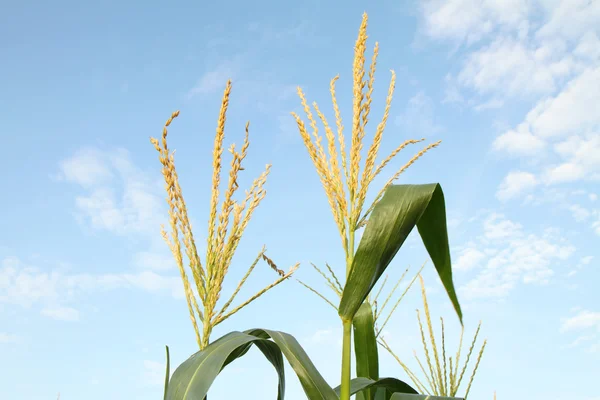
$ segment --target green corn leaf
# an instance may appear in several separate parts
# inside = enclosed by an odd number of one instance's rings
[[[379,379],[378,348],[375,333],[373,311],[368,301],[365,301],[359,309],[353,319],[354,335],[354,344],[356,360],[356,369],[357,377],[362,377],[369,378],[375,381]],[[376,388],[368,388],[356,395],[356,400],[375,400]]]
[[[453,283],[446,220],[444,196],[440,184],[426,184],[422,185],[391,185],[374,208],[356,252],[339,307],[339,314],[343,320],[351,320],[394,257],[414,227],[417,226],[419,233],[462,324],[462,314]]]
[[[260,341],[269,342],[268,340],[238,332],[231,332],[212,343],[203,350],[196,353],[189,358],[176,369],[169,383],[166,398],[166,400],[204,399],[211,385],[220,372],[225,366],[226,361],[233,361],[229,356],[235,352],[241,356],[247,352],[249,346],[244,346],[255,341]],[[283,400],[284,393],[284,388],[279,387],[278,399]],[[274,364],[281,380],[281,377],[284,373],[282,364],[280,369]],[[272,346],[275,343],[270,342]]]
[[[369,388],[384,388],[393,393],[399,392],[400,393],[406,393],[417,394],[418,392],[409,385],[402,381],[395,378],[384,378],[377,380],[361,377],[351,379],[350,386],[350,395],[354,394]],[[338,396],[340,392],[340,385],[334,389],[334,390]]]
[[[169,347],[165,345],[166,349],[166,368],[165,381],[164,394],[163,399],[166,400],[169,381],[170,375],[170,360]]]
[[[236,356],[240,357],[246,354],[252,344],[256,345],[274,366],[279,376],[278,400],[284,400],[285,384],[285,377],[283,359],[283,354],[296,373],[309,399],[339,400],[336,394],[320,374],[308,356],[294,337],[282,332],[259,329],[253,329],[243,332],[232,332],[220,338],[202,350],[194,354],[178,367],[169,382],[166,400],[177,400],[202,399],[206,396],[210,387],[222,369],[229,363],[233,362]]]
[[[391,396],[390,400],[464,400],[464,398],[449,397],[433,396],[429,395],[413,394],[395,393]]]
[[[250,342],[244,345],[239,347],[228,356],[221,370],[222,370],[229,364],[237,359],[242,357],[249,351],[253,344],[254,343]]]
[[[277,371],[281,371],[281,373],[278,373],[278,400],[283,400],[285,393],[285,383],[284,364],[282,354],[280,350],[276,344],[270,341],[265,340],[263,341],[255,341],[254,343],[261,351],[269,361],[273,364]]]
[[[375,400],[390,400],[391,393],[389,393],[387,389],[383,388],[377,388],[376,391],[375,396]]]
[[[247,331],[253,333],[259,331],[266,333],[278,346],[299,379],[305,392],[309,399],[338,400],[338,397],[316,368],[302,347],[293,336],[283,332],[263,329]]]

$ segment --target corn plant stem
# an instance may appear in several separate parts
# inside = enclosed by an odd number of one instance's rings
[[[347,321],[343,321],[343,339],[342,362],[342,374],[340,396],[340,400],[350,400],[350,391],[351,369],[351,340],[352,324],[352,320]]]
[[[351,344],[352,336],[352,319],[348,320],[342,320],[343,326],[342,366],[342,371],[340,393],[340,400],[350,400],[351,365],[351,359],[352,349]],[[350,231],[348,248],[346,254],[346,279],[349,276],[354,256],[354,245],[355,233],[350,224],[351,228]]]

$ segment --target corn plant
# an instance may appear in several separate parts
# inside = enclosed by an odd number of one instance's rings
[[[340,399],[348,399],[350,395],[351,379],[351,338],[353,322],[361,306],[366,309],[359,314],[360,318],[372,319],[368,295],[412,229],[416,225],[458,315],[462,317],[452,281],[443,195],[439,185],[393,185],[394,180],[427,151],[439,145],[439,141],[425,147],[413,157],[388,180],[367,209],[363,210],[369,187],[373,180],[399,152],[407,146],[424,140],[408,140],[401,144],[377,165],[376,161],[386,125],[395,86],[395,74],[392,70],[382,121],[378,124],[364,160],[364,167],[361,172],[361,156],[372,99],[377,58],[379,48],[376,42],[366,80],[365,58],[367,34],[367,18],[364,14],[356,43],[353,67],[353,111],[349,151],[345,143],[344,128],[336,97],[335,86],[338,77],[333,78],[330,84],[330,91],[337,128],[335,133],[317,104],[313,103],[313,108],[324,127],[327,145],[323,145],[316,120],[300,87],[298,93],[312,132],[310,134],[304,122],[298,115],[294,114],[301,136],[320,179],[339,231],[346,260],[346,282],[343,287],[338,283],[337,291],[341,298],[338,310],[343,327],[342,369]],[[369,346],[355,345],[358,360],[373,367],[363,369],[361,365],[357,365],[357,375],[377,379],[378,372],[375,364],[377,359],[376,343],[371,342]],[[361,327],[370,330],[375,329],[372,322],[354,321],[354,328],[360,340],[374,335],[360,332]],[[356,231],[366,225],[365,231],[357,249],[355,245]],[[366,397],[370,398],[375,395],[367,390]],[[370,355],[366,347],[371,347]],[[358,350],[367,352],[361,355]]]
[[[417,316],[422,343],[425,355],[427,370],[415,351],[414,355],[421,371],[425,377],[426,384],[397,356],[382,336],[378,338],[378,343],[393,356],[410,378],[417,389],[422,393],[431,395],[456,397],[474,348],[481,326],[481,321],[478,326],[465,360],[463,367],[459,370],[464,330],[462,326],[458,349],[454,358],[450,356],[446,357],[446,351],[444,321],[441,317],[441,353],[438,349],[432,325],[425,287],[422,278],[419,274],[424,311],[430,343],[433,355],[433,363],[430,355],[429,348],[427,344],[419,310],[417,310]],[[464,395],[466,400],[488,340],[484,340],[483,344],[479,352]]]
[[[243,170],[242,163],[246,156],[249,145],[249,124],[246,124],[244,143],[238,152],[233,144],[229,149],[232,159],[227,185],[219,214],[218,205],[226,114],[231,90],[230,80],[223,95],[214,144],[212,185],[206,255],[204,267],[199,256],[175,166],[174,153],[169,151],[167,140],[168,132],[167,128],[178,115],[178,111],[172,114],[163,127],[162,141],[151,137],[151,142],[159,154],[167,195],[171,233],[170,237],[162,226],[161,233],[172,252],[181,275],[189,313],[199,348],[207,348],[213,328],[272,288],[291,276],[298,267],[298,263],[286,273],[278,269],[274,262],[266,256],[264,246],[230,297],[222,306],[220,310],[216,310],[224,279],[241,238],[254,212],[266,194],[264,187],[271,165],[267,165],[264,172],[254,181],[241,202],[234,199],[235,193],[239,187],[237,180],[239,172]],[[229,311],[231,304],[261,258],[281,276],[277,280]],[[199,306],[187,275],[182,254],[181,241],[184,245],[189,267],[203,311]],[[198,318],[203,325],[200,331],[198,324]]]
[[[273,286],[290,277],[297,265],[286,274],[278,269],[262,251],[250,270],[260,258],[265,260],[282,275],[278,280],[230,312],[226,311],[231,299],[217,313],[216,308],[222,282],[244,229],[253,211],[264,196],[263,186],[270,167],[255,182],[240,204],[232,200],[237,184],[236,179],[248,147],[248,133],[239,153],[232,145],[230,151],[233,155],[228,187],[220,213],[217,218],[217,205],[225,115],[231,87],[230,81],[225,89],[215,141],[211,205],[206,261],[204,270],[197,254],[185,206],[175,171],[173,157],[166,145],[167,127],[179,113],[174,113],[164,126],[162,144],[152,138],[152,143],[159,152],[166,184],[171,226],[171,238],[163,231],[179,267],[188,303],[188,308],[200,349],[177,368],[170,380],[168,366],[165,381],[165,400],[204,399],[219,372],[236,359],[245,355],[252,345],[256,345],[273,365],[279,377],[278,399],[283,399],[285,392],[284,357],[293,369],[309,400],[347,400],[354,394],[365,400],[418,400],[426,398],[410,385],[396,378],[379,378],[376,321],[387,302],[377,310],[377,295],[371,299],[370,294],[415,226],[462,324],[462,312],[454,289],[447,231],[444,195],[439,184],[412,185],[394,185],[393,181],[419,158],[441,142],[435,142],[425,147],[394,173],[380,190],[369,207],[364,207],[370,185],[376,177],[403,148],[423,140],[407,140],[377,164],[377,158],[390,109],[396,74],[392,71],[383,117],[375,129],[373,140],[363,161],[362,152],[371,105],[378,48],[376,43],[366,80],[365,64],[367,17],[364,13],[355,47],[353,70],[353,111],[348,147],[335,92],[336,77],[331,81],[330,90],[336,122],[336,134],[317,105],[313,103],[314,111],[324,126],[326,146],[319,134],[316,120],[302,90],[298,87],[298,94],[309,123],[310,131],[301,118],[293,112],[302,139],[323,186],[339,232],[345,257],[345,275],[341,281],[327,264],[332,278],[321,272],[339,298],[337,305],[328,300],[340,317],[343,335],[343,346],[341,358],[341,384],[334,389],[327,383],[304,350],[293,336],[283,332],[258,328],[231,332],[210,343],[209,337],[213,327]],[[200,310],[183,265],[179,235],[183,240],[196,289],[204,309]],[[352,337],[353,329],[357,377],[353,379],[351,375]],[[365,228],[361,240],[356,244],[356,231]],[[228,240],[229,217],[234,213]],[[203,322],[202,335],[198,327],[197,318]]]

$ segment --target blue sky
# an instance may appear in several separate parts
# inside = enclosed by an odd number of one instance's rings
[[[2,227],[0,231],[0,345],[2,398],[7,400],[70,399],[158,399],[162,394],[165,343],[169,345],[176,366],[196,350],[178,273],[158,228],[167,218],[158,157],[148,138],[159,136],[164,122],[174,110],[182,110],[170,131],[170,146],[177,150],[177,167],[197,237],[205,239],[210,184],[212,143],[223,88],[230,77],[234,82],[225,141],[241,143],[245,121],[250,120],[250,146],[242,188],[269,163],[273,164],[265,198],[249,226],[224,285],[229,294],[263,245],[280,267],[302,262],[297,277],[321,289],[325,287],[308,263],[328,264],[342,272],[342,251],[327,201],[289,112],[301,110],[294,90],[298,85],[330,115],[328,81],[339,73],[338,96],[346,122],[350,117],[353,46],[363,10],[369,12],[369,50],[378,40],[380,47],[372,120],[380,119],[391,68],[399,75],[381,156],[409,137],[444,141],[401,176],[400,183],[441,182],[446,197],[456,282],[469,338],[480,320],[488,344],[470,396],[474,399],[520,399],[599,399],[595,380],[600,374],[600,296],[597,291],[600,229],[600,2],[579,0],[483,0],[344,2],[344,6],[311,0],[302,2],[267,1],[222,3],[94,2],[7,2],[0,17],[2,145]],[[230,331],[260,327],[286,331],[297,338],[333,387],[339,383],[341,325],[332,309],[292,279],[274,289],[216,329],[213,339]],[[270,365],[254,351],[228,368],[212,387],[213,398],[274,398],[277,379]],[[388,343],[411,364],[413,348],[421,351],[414,309],[421,305],[418,288],[410,291],[386,328]],[[424,274],[433,315],[445,317],[447,339],[457,341],[458,324],[430,264]],[[413,234],[390,267],[390,278],[398,277],[408,266],[412,275],[428,256]],[[274,280],[273,271],[261,264],[240,296],[249,295]],[[398,364],[382,349],[382,376],[405,376]],[[288,399],[305,399],[292,370],[288,370]],[[406,149],[389,170],[390,174],[421,148]],[[382,187],[386,173],[372,187]]]

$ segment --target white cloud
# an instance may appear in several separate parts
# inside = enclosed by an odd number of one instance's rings
[[[396,124],[404,127],[413,134],[421,136],[425,136],[437,133],[443,131],[443,127],[435,123],[434,108],[432,99],[426,95],[423,91],[420,91],[411,98],[404,112],[396,118]]]
[[[526,192],[539,184],[534,174],[522,171],[511,171],[504,179],[500,185],[496,194],[497,198],[502,201],[506,201]]]
[[[489,100],[474,107],[476,111],[481,111],[491,109],[501,108],[504,104],[504,101],[499,99],[497,99],[493,98]]]
[[[461,295],[468,299],[493,298],[501,298],[509,294],[519,283],[528,284],[545,284],[549,282],[554,274],[554,264],[561,265],[573,254],[575,248],[553,230],[547,230],[541,235],[524,232],[523,227],[519,224],[509,220],[501,214],[492,213],[483,221],[483,235],[476,243],[469,243],[463,254],[474,254],[482,268],[476,268],[476,275],[465,284],[459,288]]]
[[[497,213],[490,213],[483,223],[484,233],[484,238],[492,240],[501,240],[512,239],[520,237],[523,235],[522,229],[522,225],[506,219],[504,215]]]
[[[222,62],[213,69],[205,72],[192,89],[188,93],[188,98],[191,98],[197,95],[211,94],[225,89],[226,84],[229,79],[233,79],[237,76],[239,69],[239,65],[240,59]]]
[[[592,335],[582,335],[584,336],[580,336],[577,338],[567,346],[565,347],[569,348],[573,348],[590,341],[594,339],[594,336]]]
[[[235,102],[238,106],[243,105],[254,108],[270,115],[281,112],[281,101],[295,94],[297,85],[285,83],[278,81],[273,69],[261,62],[265,54],[272,54],[273,50],[280,46],[286,49],[301,46],[318,47],[327,46],[328,39],[323,39],[323,35],[319,35],[316,31],[317,26],[305,20],[299,23],[276,28],[263,23],[251,22],[246,24],[246,34],[243,41],[232,37],[225,26],[219,26],[218,38],[208,39],[216,52],[217,62],[211,62],[196,83],[187,93],[188,99],[201,95],[207,95],[223,91],[228,80],[232,79],[235,96]],[[233,49],[233,54],[222,60],[222,48]],[[208,36],[215,35],[215,29],[209,28]]]
[[[12,304],[17,304],[23,307],[29,307],[41,299],[56,299],[58,295],[55,289],[56,275],[54,274],[43,273],[34,268],[23,265],[16,257],[7,257],[2,260],[0,272],[0,302]]]
[[[432,39],[448,40],[469,45],[478,42],[485,43],[467,54],[457,81],[463,86],[474,89],[481,94],[493,94],[497,98],[502,95],[523,97],[528,94],[550,94],[567,78],[577,73],[587,66],[593,65],[600,50],[597,39],[598,6],[586,0],[567,0],[547,2],[533,2],[526,0],[425,0],[420,2],[423,22],[420,30]],[[571,51],[574,46],[579,47],[578,51]],[[540,15],[540,5],[545,8]]]
[[[55,319],[70,320],[77,320],[79,315],[77,310],[68,305],[72,303],[76,304],[77,298],[84,294],[121,289],[139,289],[153,293],[169,293],[176,298],[183,298],[183,292],[180,277],[176,276],[163,276],[150,271],[143,271],[136,273],[94,274],[78,273],[69,273],[56,269],[46,271],[25,264],[15,257],[6,257],[0,263],[0,303],[10,304],[26,308],[40,305],[42,315]]]
[[[477,249],[473,248],[465,248],[461,253],[457,261],[453,264],[454,269],[461,271],[465,271],[470,270],[477,266],[486,258],[485,254]]]
[[[465,100],[463,96],[460,91],[455,79],[453,78],[452,74],[448,73],[445,77],[445,96],[442,102],[443,104],[450,103],[463,103]]]
[[[568,212],[576,222],[588,224],[596,234],[600,235],[600,209],[593,207],[594,199],[596,195],[585,190],[570,190],[558,187],[541,187],[537,191],[526,196],[525,203],[532,206],[548,205],[552,207],[554,211]],[[591,204],[587,205],[582,203],[581,200],[587,199]],[[578,202],[577,196],[580,201]]]
[[[592,222],[592,228],[595,232],[596,234],[600,236],[600,212],[599,210],[595,210],[593,214],[595,216],[596,220]]]
[[[79,311],[73,308],[69,307],[46,307],[41,310],[41,314],[45,316],[56,320],[69,321],[79,321]]]
[[[594,256],[585,256],[584,258],[583,256],[580,262],[583,265],[587,265],[593,260]]]
[[[96,149],[88,148],[84,148],[79,151],[72,157],[60,162],[60,169],[62,173],[61,179],[87,187],[101,184],[113,178],[113,173],[106,164],[104,154]]]
[[[548,20],[539,30],[536,34],[539,38],[543,38],[561,36],[570,39],[576,39],[589,32],[598,29],[598,22],[600,19],[600,5],[597,1],[583,0],[561,0],[543,3],[540,4],[546,5],[549,16]]]
[[[168,254],[164,254],[154,251],[142,251],[135,254],[133,260],[134,265],[139,268],[144,270],[161,271],[166,271],[173,270],[176,266],[176,265],[172,256]]]
[[[596,169],[600,164],[600,155],[598,155],[600,148],[600,115],[595,111],[595,107],[600,101],[600,67],[593,70],[588,70],[570,83],[566,89],[557,96],[540,101],[527,115],[524,125],[531,130],[532,134],[540,140],[551,139],[563,139],[553,145],[553,149],[558,156],[571,162],[586,170]],[[529,134],[523,127],[520,133]]]
[[[128,152],[124,149],[117,149],[110,151],[103,151],[93,148],[87,148],[78,151],[71,157],[61,162],[58,178],[80,186],[84,193],[75,197],[76,217],[81,224],[87,228],[106,231],[121,236],[145,239],[149,242],[148,248],[137,252],[133,257],[132,263],[136,268],[144,270],[165,271],[175,267],[167,245],[160,236],[160,225],[165,222],[167,215],[162,188],[158,180],[149,179],[148,174],[133,164]]]
[[[585,256],[580,258],[579,262],[567,273],[567,277],[572,277],[579,273],[579,271],[583,269],[588,265],[590,264],[594,257],[592,256]]]
[[[569,210],[570,210],[573,216],[576,221],[581,222],[587,220],[592,214],[590,211],[577,204],[572,204],[574,205],[569,206]]]
[[[543,46],[532,48],[527,44],[509,37],[500,37],[489,45],[468,55],[460,72],[457,77],[458,83],[465,87],[473,89],[480,94],[491,94],[511,97],[553,93],[557,86],[558,80],[570,74],[575,67],[574,62],[567,57],[561,58],[555,55],[557,51]]]
[[[597,105],[600,101],[600,67],[587,69],[570,81],[563,91],[554,97],[550,97],[541,101],[527,114],[526,121],[531,127],[532,133],[541,138],[556,138],[565,137],[572,134],[585,134],[597,129],[600,124],[600,116],[597,110]]]
[[[472,43],[480,40],[498,29],[526,29],[526,19],[530,2],[521,0],[427,0],[421,2],[421,9],[424,21],[424,33],[435,39],[450,39]]]
[[[515,130],[511,129],[496,138],[493,143],[493,149],[497,151],[503,151],[512,155],[537,155],[541,153],[546,146],[545,141],[535,136],[529,131],[529,127],[525,124],[521,124]]]
[[[4,332],[0,332],[0,344],[13,344],[18,343],[22,340],[19,336],[12,334],[11,334]]]
[[[584,344],[587,345],[586,351],[591,352],[597,352],[600,348],[600,312],[596,312],[585,309],[577,309],[575,315],[567,318],[563,318],[561,322],[560,331],[562,333],[579,332],[579,336],[571,343],[570,347],[580,346]]]
[[[571,162],[567,162],[556,166],[547,168],[544,174],[544,181],[548,184],[557,184],[576,181],[584,177],[585,173],[583,168],[579,165]]]
[[[544,185],[556,185],[569,182],[600,180],[600,114],[594,110],[600,102],[600,67],[593,69],[588,69],[569,83],[564,90],[554,97],[549,97],[539,101],[516,130],[509,130],[494,141],[494,149],[514,155],[529,156],[536,156],[541,154],[540,150],[552,140],[552,158],[547,158],[546,163],[541,165],[539,174]]]
[[[596,32],[590,31],[583,36],[574,51],[574,54],[581,58],[587,58],[591,62],[600,60],[600,40]]]
[[[66,181],[80,185],[88,193],[76,197],[75,202],[78,216],[82,222],[96,229],[106,230],[119,235],[140,234],[147,234],[152,231],[158,236],[163,213],[162,198],[159,194],[159,185],[155,182],[148,179],[146,174],[138,168],[131,162],[129,154],[125,149],[117,149],[113,151],[102,151],[95,149],[84,149],[79,151],[72,157],[60,163],[61,177]]]
[[[537,169],[529,171],[537,177],[535,184],[556,185],[572,182],[600,181],[600,113],[596,112],[600,100],[600,2],[585,0],[563,0],[541,1],[517,0],[425,0],[421,2],[422,30],[429,37],[438,40],[447,40],[466,45],[461,56],[464,60],[459,71],[446,76],[447,99],[468,103],[478,110],[513,99],[536,102],[523,121],[506,130],[493,141],[493,149],[513,156],[526,157],[526,161],[533,162]],[[511,192],[509,182],[514,176],[508,175],[498,193],[499,198],[515,197],[519,191]],[[534,185],[534,180],[529,175],[527,182]]]

